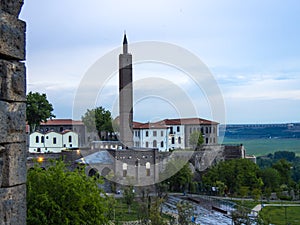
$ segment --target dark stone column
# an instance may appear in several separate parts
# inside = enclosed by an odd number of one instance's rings
[[[25,122],[26,108],[26,77],[25,66],[22,61],[25,60],[25,37],[26,23],[18,19],[21,8],[23,4],[23,0],[0,0],[0,225],[22,225],[26,224],[26,138],[25,130],[26,126]]]

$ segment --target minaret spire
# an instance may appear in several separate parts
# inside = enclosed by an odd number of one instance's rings
[[[123,44],[123,53],[119,55],[119,102],[120,124],[120,136],[119,140],[120,140],[124,148],[129,147],[133,147],[133,134],[132,130],[133,118],[133,98],[132,75],[132,55],[128,51],[128,44],[126,34],[124,31]]]
[[[124,31],[123,46],[123,54],[127,54],[128,52],[128,44],[127,40],[126,31]]]

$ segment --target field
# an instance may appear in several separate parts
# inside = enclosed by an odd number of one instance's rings
[[[269,153],[273,153],[277,151],[290,151],[295,152],[297,156],[300,156],[300,139],[296,138],[263,138],[249,139],[229,138],[225,137],[223,143],[224,144],[243,144],[245,147],[247,155],[253,155],[258,156],[265,155]]]
[[[263,218],[267,218],[271,224],[282,225],[290,224],[293,225],[300,224],[300,217],[299,210],[300,212],[300,207],[294,206],[290,206],[286,207],[282,206],[278,207],[273,206],[270,206],[263,208],[260,214]]]

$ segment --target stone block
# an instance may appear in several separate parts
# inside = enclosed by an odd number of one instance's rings
[[[22,185],[16,186],[8,188],[1,188],[0,191],[0,225],[22,225],[26,224],[26,200],[25,202],[26,196],[26,185],[24,184]]]
[[[26,101],[26,93],[25,72],[25,67],[24,63],[22,63],[15,61],[11,61],[1,60],[0,58],[0,100],[15,101]]]
[[[24,1],[22,0],[0,0],[0,10],[2,10],[17,17],[18,17],[19,14],[23,5]]]
[[[26,104],[24,103],[8,102],[0,101],[0,135],[0,144],[7,143],[22,142],[22,143],[26,141],[25,133],[26,125],[25,120],[26,122]]]
[[[0,159],[2,160],[1,171],[1,186],[4,187],[14,186],[22,184],[26,182],[26,148],[25,143],[18,143],[14,144],[10,144],[0,145],[2,147],[2,151],[0,153]]]
[[[19,20],[13,16],[3,11],[0,11],[0,58],[9,59],[25,60],[25,36],[26,26],[25,22]]]

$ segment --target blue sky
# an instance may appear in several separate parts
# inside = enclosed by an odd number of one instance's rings
[[[145,41],[157,41],[170,43],[183,47],[197,56],[211,71],[223,95],[226,112],[226,123],[266,123],[299,122],[300,108],[300,2],[295,0],[280,1],[276,0],[252,1],[228,0],[224,1],[192,0],[187,1],[173,0],[132,1],[110,0],[91,0],[85,1],[73,0],[57,1],[26,0],[20,17],[27,22],[27,90],[46,93],[55,110],[57,118],[72,118],[73,100],[80,82],[89,68],[100,58],[108,52],[121,45],[123,33],[125,29],[130,43]],[[176,69],[153,64],[135,66],[134,77],[136,81],[145,77],[160,77],[172,81],[185,91],[197,109],[197,116],[212,119],[205,93],[192,87],[186,79],[186,75]],[[149,98],[135,104],[135,120],[145,121],[177,116],[169,101]],[[118,89],[117,73],[108,83],[106,88],[95,102],[95,105],[102,105],[112,111]],[[150,84],[143,84],[149,88]]]

